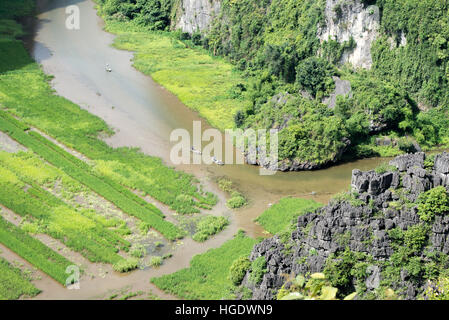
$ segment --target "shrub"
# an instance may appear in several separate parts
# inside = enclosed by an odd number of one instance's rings
[[[423,296],[424,300],[449,300],[449,279],[447,278],[441,278],[434,282],[429,282],[429,284]]]
[[[432,220],[436,215],[440,215],[449,212],[449,197],[447,191],[443,186],[439,186],[421,194],[418,199],[418,214],[422,220],[428,222]]]
[[[411,226],[408,230],[404,232],[404,245],[408,248],[414,253],[418,253],[425,244],[427,237],[428,229],[426,226],[422,225],[413,225],[415,226]]]
[[[119,261],[113,265],[113,269],[118,272],[125,273],[123,272],[128,272],[137,268],[138,266],[138,259],[134,258],[129,258],[125,260],[125,259]]]
[[[230,268],[229,275],[229,279],[231,280],[234,285],[239,285],[242,281],[246,273],[250,268],[251,267],[251,263],[247,257],[240,257],[234,261]]]
[[[383,174],[390,171],[397,171],[397,168],[394,166],[387,164],[389,163],[385,163],[387,162],[383,163],[376,168],[375,167],[375,172],[379,174]]]
[[[154,267],[158,267],[162,265],[162,261],[163,261],[162,257],[158,256],[155,256],[151,257],[151,258],[149,262],[150,266]]]
[[[333,73],[331,65],[325,60],[321,58],[311,57],[301,62],[297,67],[297,71],[296,80],[300,86],[306,90],[315,97],[319,91],[324,92],[328,89],[327,83]]]
[[[262,279],[263,275],[267,272],[266,265],[266,261],[264,256],[260,256],[251,263],[251,272],[249,277],[249,281],[255,284],[259,284]]]
[[[243,206],[247,203],[246,199],[239,193],[234,192],[233,196],[226,202],[228,203],[226,203],[229,208],[234,209],[239,208]]]
[[[229,223],[228,219],[222,216],[216,217],[218,216],[206,216],[200,220],[200,221],[197,225],[196,233],[192,237],[193,240],[200,242],[207,240],[211,236],[216,234],[225,228]]]
[[[145,254],[145,249],[143,245],[137,245],[131,250],[130,255],[133,257],[138,258],[142,258]]]

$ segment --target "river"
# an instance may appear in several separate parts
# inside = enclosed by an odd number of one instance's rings
[[[45,72],[54,76],[52,85],[58,94],[78,104],[83,108],[105,120],[117,132],[106,140],[111,146],[139,146],[146,154],[161,157],[167,165],[174,166],[169,160],[169,152],[172,145],[169,140],[170,133],[175,129],[184,128],[192,132],[192,121],[201,121],[203,130],[211,127],[197,113],[187,108],[172,94],[132,67],[133,52],[122,51],[111,47],[115,36],[103,31],[104,22],[97,15],[92,0],[38,0],[38,17],[33,38],[27,45],[34,59],[41,64]],[[239,190],[249,199],[249,205],[232,213],[233,227],[216,240],[207,243],[209,247],[217,246],[239,228],[244,229],[250,236],[262,236],[264,230],[252,221],[271,204],[286,196],[295,196],[314,199],[321,202],[326,203],[332,195],[348,188],[350,183],[351,173],[354,168],[365,170],[374,168],[386,159],[373,158],[343,164],[319,171],[279,173],[268,176],[260,176],[258,167],[247,165],[180,165],[175,167],[195,175],[212,191],[220,193],[213,181],[218,177],[226,176],[234,182]],[[65,25],[67,15],[65,11],[68,5],[77,5],[80,9],[80,30],[68,30]],[[187,265],[192,255],[182,255],[176,255],[168,261],[169,267],[154,273],[159,274],[166,273]],[[142,271],[138,271],[129,276],[135,284],[141,281],[148,282],[148,272],[142,280]],[[193,254],[206,250],[206,246],[197,246]],[[104,71],[107,63],[113,68],[111,73]],[[55,294],[48,293],[45,297],[54,297]],[[75,294],[69,297],[79,296]]]

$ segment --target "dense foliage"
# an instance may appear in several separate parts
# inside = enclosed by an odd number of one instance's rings
[[[247,257],[241,257],[237,259],[232,263],[232,264],[229,271],[229,278],[232,282],[235,285],[239,285],[242,281],[246,273],[250,268],[251,267],[251,263]]]
[[[138,24],[150,27],[150,29],[157,30],[164,30],[168,28],[170,24],[170,19],[173,1],[171,0],[113,0],[98,0],[102,13],[120,20],[135,20]]]

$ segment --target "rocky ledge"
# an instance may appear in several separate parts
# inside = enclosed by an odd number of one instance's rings
[[[447,270],[449,249],[449,207],[439,207],[433,219],[424,221],[419,211],[420,195],[438,187],[445,195],[449,187],[449,153],[444,153],[429,157],[422,153],[398,156],[387,165],[372,171],[364,172],[353,169],[351,191],[335,198],[326,206],[312,213],[299,217],[294,231],[285,235],[277,235],[263,241],[255,246],[250,256],[251,261],[263,256],[266,262],[265,273],[258,283],[249,282],[250,270],[243,279],[243,285],[251,290],[253,299],[275,299],[279,288],[289,289],[289,279],[300,274],[305,275],[317,272],[323,272],[328,275],[339,275],[334,279],[334,284],[341,290],[348,292],[358,291],[360,297],[366,296],[376,297],[374,293],[380,288],[391,288],[404,298],[415,299],[425,290],[428,281],[441,275],[441,270]]]

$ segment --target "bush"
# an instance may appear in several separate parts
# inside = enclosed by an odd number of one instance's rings
[[[441,278],[434,282],[430,282],[423,296],[424,300],[449,300],[449,279],[447,278]]]
[[[123,272],[128,272],[137,268],[138,266],[138,259],[134,258],[129,258],[125,260],[125,259],[119,261],[113,265],[113,269],[118,272],[125,273]]]
[[[236,259],[231,266],[229,272],[229,278],[232,282],[235,285],[239,285],[242,281],[246,273],[250,268],[251,267],[251,263],[247,257],[241,257],[237,259]]]
[[[427,239],[428,228],[423,225],[415,225],[408,228],[409,229],[404,232],[404,245],[412,251],[410,252],[419,253],[423,246],[424,246]]]
[[[311,57],[301,62],[297,67],[297,71],[296,80],[299,85],[306,90],[313,96],[315,97],[319,91],[326,92],[330,87],[329,83],[333,83],[331,77],[334,74],[333,69],[329,63],[325,60],[321,58]]]
[[[130,255],[135,258],[142,258],[145,254],[145,247],[142,245],[137,245],[131,250]]]
[[[150,266],[154,267],[158,267],[162,265],[162,261],[163,261],[162,257],[158,256],[154,256],[153,258],[152,256],[149,262]]]
[[[216,234],[225,228],[229,223],[228,219],[222,216],[207,216],[202,218],[197,225],[196,232],[192,237],[193,240],[200,242],[207,240],[211,236]]]
[[[427,222],[432,221],[435,215],[441,215],[445,213],[449,213],[449,198],[447,190],[443,187],[439,186],[421,194],[418,199],[418,214],[422,220]]]
[[[251,263],[251,272],[248,280],[254,284],[257,284],[261,282],[264,274],[267,272],[266,265],[267,263],[264,256],[260,256]]]
[[[383,163],[376,168],[375,167],[375,172],[379,174],[383,174],[390,171],[396,172],[397,170],[398,169],[394,166],[390,165],[387,163]]]
[[[247,203],[246,199],[240,193],[234,192],[232,197],[226,203],[228,207],[232,209],[239,208],[243,206]]]

